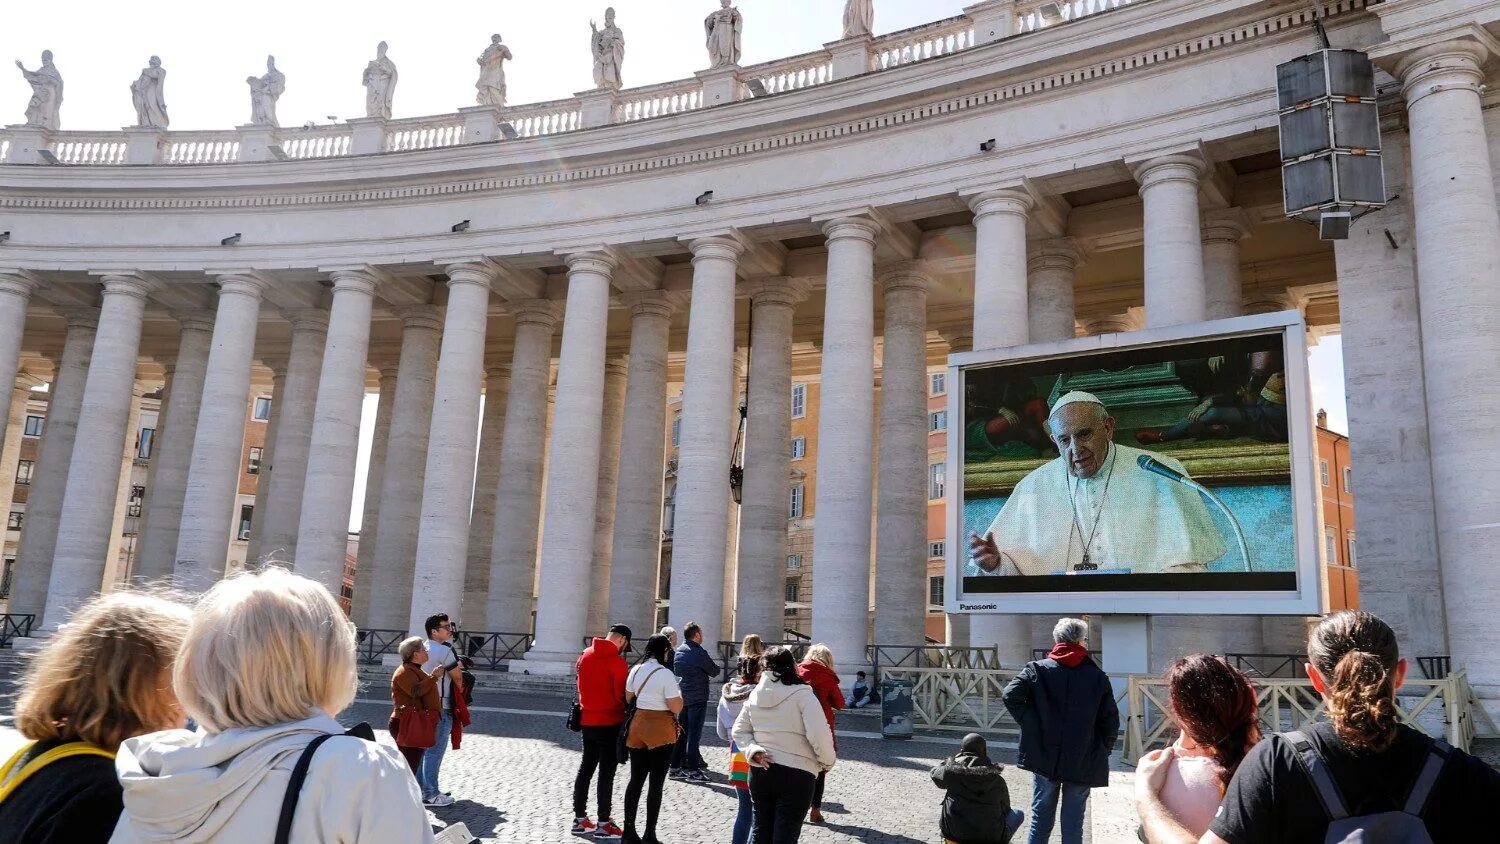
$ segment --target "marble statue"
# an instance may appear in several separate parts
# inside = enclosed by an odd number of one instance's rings
[[[60,109],[63,93],[63,79],[53,63],[53,53],[49,50],[44,50],[41,55],[41,66],[35,71],[28,71],[19,59],[15,64],[22,72],[25,79],[31,86],[33,92],[25,111],[26,125],[51,130],[60,130]]]
[[[710,14],[705,20],[704,24],[711,67],[737,65],[741,54],[742,17],[740,12],[731,5],[731,0],[720,0],[721,8]]]
[[[591,48],[594,62],[593,71],[595,87],[602,89],[618,90],[622,84],[622,71],[625,43],[622,31],[615,24],[615,11],[612,6],[605,10],[605,24],[602,30],[590,21],[592,31]]]
[[[130,85],[133,104],[137,114],[137,127],[164,129],[168,128],[169,120],[163,94],[165,73],[158,56],[150,56],[148,67],[143,69],[137,80]]]
[[[377,47],[377,56],[367,64],[363,74],[362,83],[367,89],[366,100],[366,117],[387,120],[391,118],[393,97],[398,78],[397,67],[387,56],[388,44],[382,40]]]
[[[476,60],[481,69],[479,78],[476,83],[477,93],[476,99],[479,105],[498,107],[504,107],[506,99],[506,81],[503,61],[514,59],[509,47],[503,44],[501,35],[493,34],[489,45]]]
[[[262,77],[249,76],[246,81],[250,88],[251,100],[251,125],[279,127],[276,111],[277,101],[285,90],[285,75],[275,67],[274,56],[267,56],[267,73]]]
[[[874,11],[874,0],[846,0],[843,17],[843,39],[848,39],[873,35]]]

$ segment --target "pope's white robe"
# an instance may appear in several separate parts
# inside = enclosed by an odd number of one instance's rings
[[[1002,554],[1001,565],[993,572],[982,571],[972,560],[967,565],[969,575],[1052,575],[1070,572],[1083,561],[1085,544],[1092,534],[1088,560],[1101,572],[1162,573],[1205,571],[1206,564],[1222,556],[1227,549],[1201,495],[1193,489],[1138,467],[1137,458],[1146,451],[1114,444],[1113,453],[1092,479],[1078,479],[1071,476],[1061,455],[1023,477],[988,529]],[[1183,465],[1169,457],[1152,453],[1157,460],[1186,475]]]

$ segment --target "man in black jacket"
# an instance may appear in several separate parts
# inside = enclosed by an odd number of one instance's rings
[[[679,715],[681,730],[671,759],[669,773],[672,778],[696,782],[709,782],[704,771],[707,765],[700,752],[700,742],[706,714],[710,679],[717,677],[722,669],[702,645],[703,634],[699,625],[692,621],[683,630],[684,643],[676,649],[672,670],[678,679],[682,700],[682,709]]]
[[[941,810],[940,833],[948,844],[1008,844],[1023,820],[1023,813],[1012,808],[1008,787],[1003,776],[1003,766],[992,762],[987,754],[987,744],[982,735],[971,733],[963,738],[959,752],[931,769],[930,774],[935,784],[946,791]]]
[[[1061,796],[1062,844],[1081,844],[1086,802],[1090,788],[1108,786],[1109,757],[1118,736],[1119,717],[1110,681],[1087,653],[1088,624],[1081,619],[1062,618],[1053,629],[1055,645],[1045,659],[1029,663],[1004,690],[1004,704],[1021,729],[1019,766],[1035,776],[1028,844],[1045,844],[1050,837]]]

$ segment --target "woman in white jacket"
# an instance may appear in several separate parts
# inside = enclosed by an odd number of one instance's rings
[[[821,707],[811,687],[798,677],[795,658],[789,649],[777,646],[765,652],[763,674],[734,723],[733,741],[745,753],[750,765],[749,787],[755,811],[755,844],[797,844],[804,818],[810,806],[817,775],[833,768],[836,758],[833,737]]]
[[[318,583],[275,567],[220,582],[197,605],[175,668],[173,684],[184,710],[199,723],[201,731],[169,730],[126,740],[117,754],[116,766],[123,788],[124,811],[111,839],[112,844],[147,842],[272,844],[295,766],[315,739],[325,739],[311,756],[291,821],[289,840],[298,844],[381,844],[434,841],[414,778],[396,750],[345,732],[334,717],[352,701],[357,687],[353,629],[329,592]]]

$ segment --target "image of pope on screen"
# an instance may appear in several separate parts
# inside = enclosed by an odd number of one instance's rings
[[[1203,497],[1195,489],[1142,467],[1142,457],[1186,478],[1187,470],[1173,457],[1115,443],[1116,420],[1100,399],[1088,392],[1072,391],[1057,398],[1049,412],[1020,405],[1013,412],[997,414],[997,421],[1015,426],[1015,440],[1049,440],[1059,455],[1022,477],[986,530],[970,532],[966,577],[1084,574],[1170,574],[1202,572],[1226,553],[1226,542]],[[994,437],[996,432],[980,430],[977,436]]]

